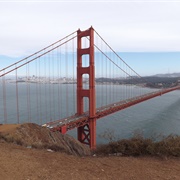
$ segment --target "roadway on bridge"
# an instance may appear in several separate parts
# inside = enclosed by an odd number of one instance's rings
[[[176,87],[169,88],[160,90],[150,93],[140,96],[135,97],[125,100],[124,100],[99,108],[96,109],[96,115],[97,119],[99,119],[116,112],[122,110],[131,106],[142,102],[155,97],[160,96],[164,94],[175,90],[180,89],[180,86],[176,86]],[[62,131],[62,128],[65,127],[66,131],[70,130],[74,128],[82,126],[88,123],[89,119],[89,113],[87,112],[83,113],[85,114],[79,115],[75,115],[58,120],[41,125],[43,126],[52,129],[60,131]]]

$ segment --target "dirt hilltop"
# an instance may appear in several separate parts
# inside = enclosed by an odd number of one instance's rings
[[[0,126],[0,180],[10,180],[14,179],[23,180],[85,180],[171,180],[180,180],[180,159],[170,158],[163,159],[150,157],[137,157],[139,158],[131,157],[109,156],[105,157],[87,156],[79,156],[80,152],[84,154],[89,153],[88,149],[80,146],[76,140],[72,140],[70,136],[64,136],[57,133],[52,133],[48,130],[34,124],[25,124],[21,125],[4,125]],[[62,150],[62,152],[48,151],[45,145],[44,145],[45,149],[37,149],[37,147],[44,144],[50,143],[59,150],[54,144],[57,145],[56,142],[64,144],[66,148]],[[31,148],[30,144],[34,144],[35,149]],[[82,150],[81,151],[77,150],[77,147]],[[68,154],[64,152],[68,149]]]
[[[56,151],[65,152],[68,154],[77,155],[81,156],[90,155],[90,151],[88,147],[84,145],[69,135],[66,134],[64,135],[59,132],[53,132],[46,128],[33,123],[24,123],[26,124],[17,125],[9,124],[0,126],[0,132],[1,138],[5,140],[7,142],[12,142],[29,148],[34,147],[32,148],[45,149],[50,149]]]

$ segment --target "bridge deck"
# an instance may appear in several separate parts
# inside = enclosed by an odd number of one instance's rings
[[[150,93],[125,100],[121,101],[105,106],[101,107],[102,108],[97,108],[96,113],[97,120],[111,114],[129,107],[155,97],[160,96],[166,93],[176,90],[180,89],[180,86],[176,86],[176,87],[169,88],[160,90],[155,92]],[[63,134],[63,131],[64,127],[66,132],[67,131],[84,125],[88,123],[89,119],[89,115],[88,112],[83,113],[85,114],[79,115],[75,115],[62,119],[47,123],[43,125],[41,125],[51,129],[61,131]]]

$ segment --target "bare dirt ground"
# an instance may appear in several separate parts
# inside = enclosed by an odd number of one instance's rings
[[[164,159],[149,157],[117,157],[113,156],[109,157],[95,157],[91,156],[85,157],[81,157],[72,155],[68,155],[64,153],[58,152],[50,152],[45,149],[42,150],[24,147],[11,143],[0,141],[0,180],[99,180],[165,180],[180,180],[180,159],[170,158],[162,158]]]
[[[60,179],[65,180],[102,180],[122,180],[158,180],[156,179],[165,180],[180,180],[180,160],[176,159],[161,159],[145,157],[138,158],[130,157],[79,157],[58,152],[49,152],[45,150],[29,149],[17,145],[5,143],[0,143],[0,180],[15,180],[13,179],[21,180],[56,180]]]

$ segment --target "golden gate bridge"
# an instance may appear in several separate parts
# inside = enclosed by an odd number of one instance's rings
[[[77,132],[78,140],[83,143],[89,145],[93,150],[96,146],[96,121],[99,119],[139,103],[164,94],[176,90],[180,88],[178,83],[171,87],[159,89],[147,88],[148,81],[142,77],[121,58],[92,27],[84,31],[79,30],[72,33],[60,40],[46,47],[27,57],[0,70],[0,76],[1,80],[0,85],[0,98],[1,102],[0,107],[0,119],[3,124],[12,123],[34,122],[51,129],[54,131],[59,131],[64,134],[71,129],[77,128]]]

